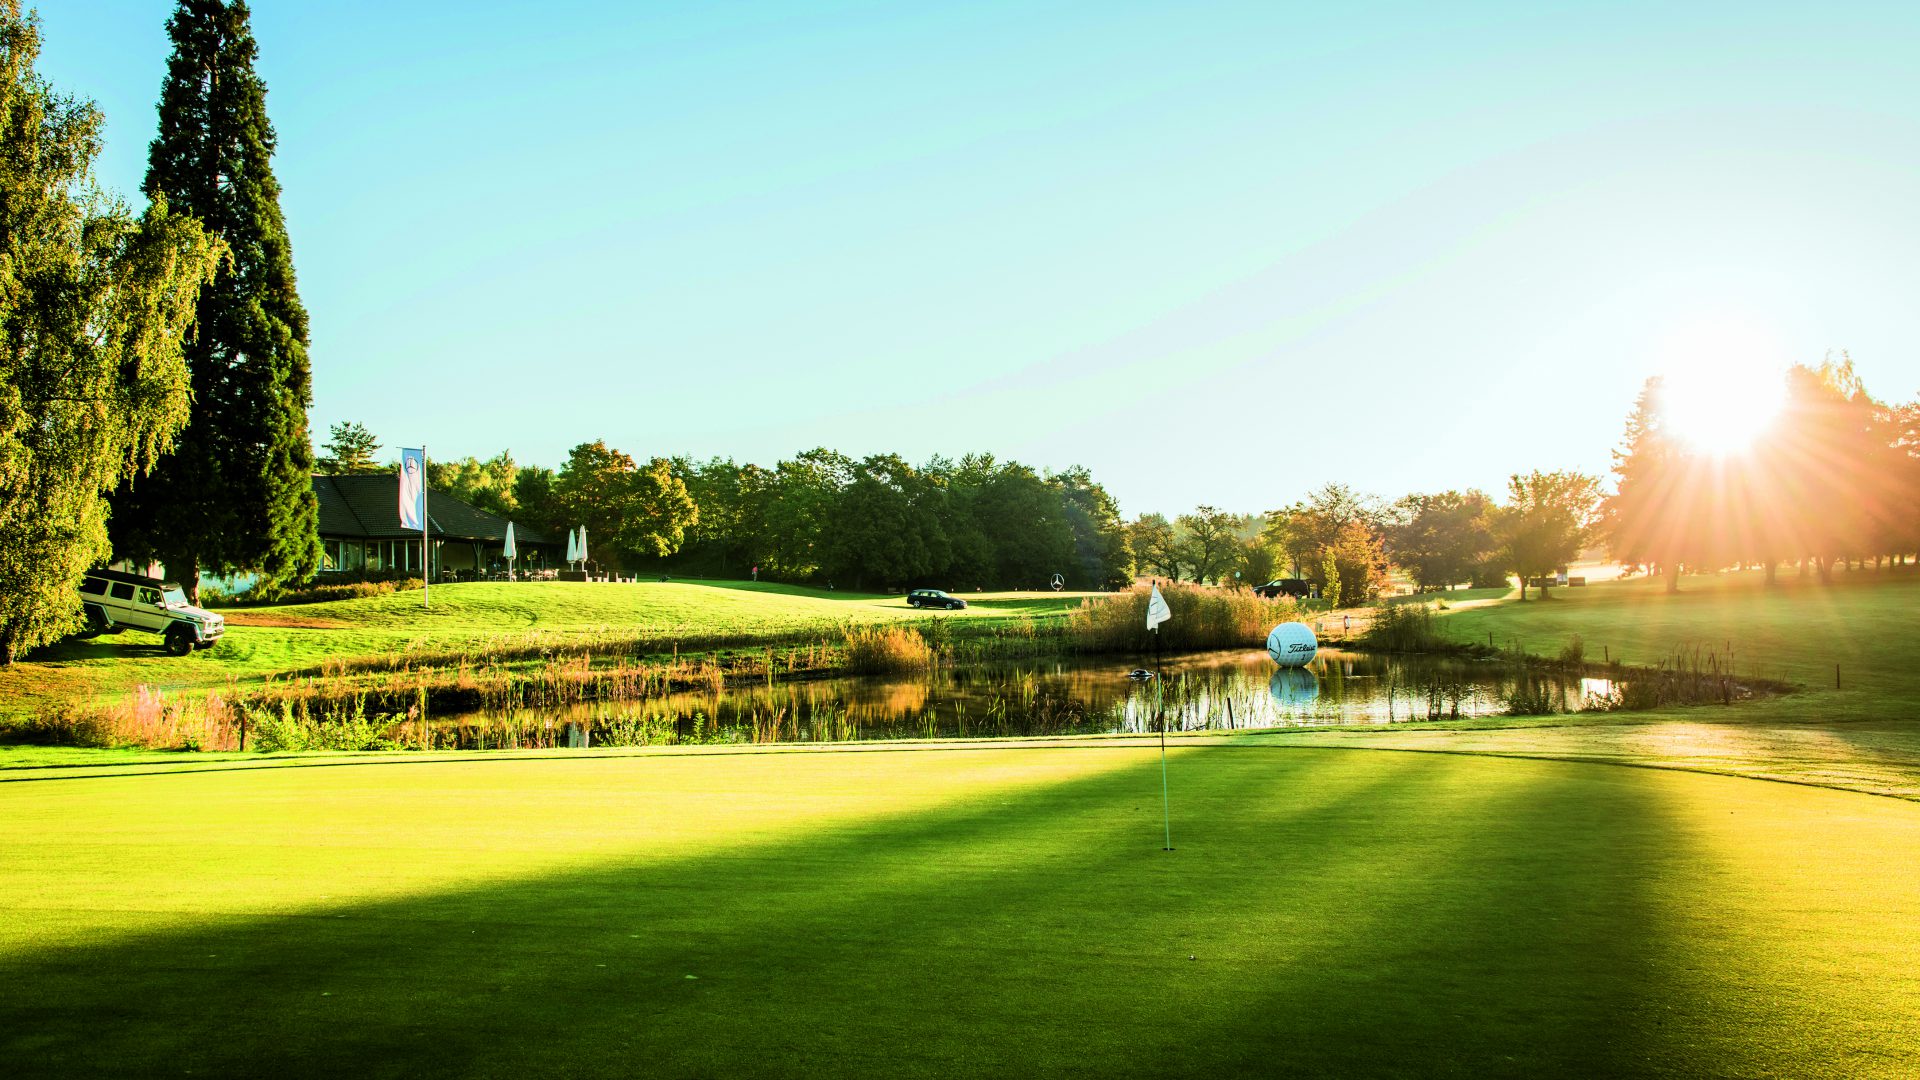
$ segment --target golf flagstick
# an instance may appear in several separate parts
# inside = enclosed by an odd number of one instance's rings
[[[1172,851],[1170,827],[1170,799],[1168,785],[1166,748],[1166,723],[1164,709],[1163,675],[1161,671],[1160,654],[1160,643],[1157,626],[1153,630],[1155,641],[1155,661],[1156,709],[1160,726],[1163,780],[1163,821],[1165,832],[1165,851]]]
[[[1153,633],[1155,648],[1156,717],[1160,728],[1163,778],[1163,821],[1165,829],[1165,851],[1172,851],[1170,824],[1170,799],[1168,789],[1166,749],[1166,725],[1164,706],[1163,674],[1161,670],[1161,641],[1158,630],[1160,624],[1171,619],[1170,609],[1155,582],[1152,587],[1146,613],[1147,628]]]

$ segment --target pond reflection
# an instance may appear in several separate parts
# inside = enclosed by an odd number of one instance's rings
[[[847,741],[856,739],[945,738],[1155,732],[1163,721],[1169,731],[1251,729],[1350,724],[1387,724],[1503,714],[1517,701],[1533,712],[1567,712],[1618,699],[1614,681],[1537,670],[1519,671],[1494,663],[1423,657],[1393,657],[1325,650],[1307,669],[1277,669],[1263,651],[1198,654],[1167,661],[1160,680],[1129,681],[1132,663],[1101,657],[968,666],[907,675],[857,676],[674,693],[636,701],[586,704],[571,708],[436,719],[434,743],[465,748]]]

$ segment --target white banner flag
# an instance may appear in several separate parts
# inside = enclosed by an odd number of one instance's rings
[[[425,522],[425,464],[424,449],[401,449],[401,465],[398,488],[398,515],[401,527],[411,530],[423,530]]]
[[[1146,625],[1149,630],[1155,630],[1159,624],[1168,621],[1171,617],[1170,609],[1155,583],[1152,587],[1146,615]]]

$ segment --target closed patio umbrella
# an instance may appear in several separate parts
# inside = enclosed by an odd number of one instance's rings
[[[506,527],[503,548],[503,556],[509,563],[509,574],[511,579],[513,563],[517,555],[513,522],[509,521]]]

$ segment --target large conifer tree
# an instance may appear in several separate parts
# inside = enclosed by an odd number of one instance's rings
[[[144,191],[199,219],[210,233],[224,239],[232,255],[199,300],[197,332],[188,345],[194,413],[174,452],[150,476],[122,490],[115,504],[113,531],[117,554],[137,559],[158,558],[192,595],[199,571],[259,573],[268,583],[308,578],[318,563],[317,504],[311,488],[312,453],[307,424],[310,389],[307,314],[297,294],[291,251],[270,162],[276,140],[265,109],[265,86],[253,70],[257,49],[243,0],[183,0],[167,26],[173,46],[159,108],[159,134],[151,145]]]

